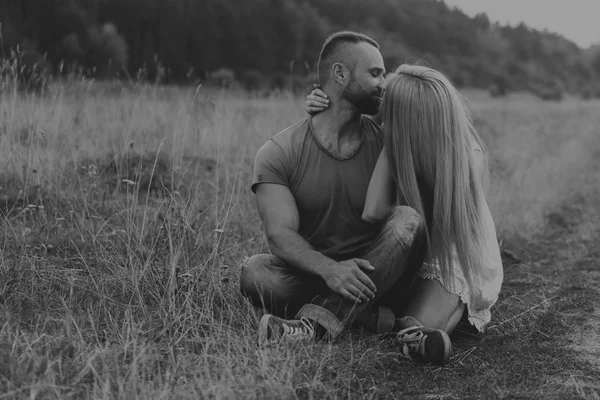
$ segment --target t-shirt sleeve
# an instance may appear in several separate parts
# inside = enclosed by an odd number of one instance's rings
[[[280,146],[271,139],[258,150],[256,155],[254,165],[253,180],[251,186],[252,193],[256,193],[256,187],[262,183],[269,183],[278,184],[290,187],[289,162],[289,158]]]

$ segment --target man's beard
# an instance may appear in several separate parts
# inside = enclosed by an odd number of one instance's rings
[[[376,87],[369,91],[364,89],[353,80],[346,86],[343,92],[344,98],[350,102],[361,114],[374,115],[378,113],[380,108],[383,94],[382,88]]]

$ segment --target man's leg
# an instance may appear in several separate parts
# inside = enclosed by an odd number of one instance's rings
[[[298,314],[298,317],[305,317],[314,321],[329,331],[333,340],[346,328],[350,327],[359,315],[375,304],[384,294],[390,290],[399,279],[406,279],[413,280],[424,258],[423,248],[424,244],[424,220],[414,209],[404,206],[397,206],[386,221],[378,237],[362,258],[366,259],[375,267],[375,271],[367,273],[377,288],[375,298],[368,302],[360,304],[353,303],[334,293],[320,294],[310,304],[303,307]]]
[[[375,298],[368,302],[360,304],[353,303],[330,291],[316,296],[312,302],[302,307],[295,318],[308,322],[307,331],[313,332],[315,325],[325,329],[330,339],[334,339],[355,322],[365,311],[375,306],[386,294],[386,300],[403,299],[403,293],[393,293],[389,291],[400,290],[410,293],[408,289],[415,280],[425,258],[424,225],[423,219],[413,208],[400,206],[394,209],[384,225],[375,242],[362,258],[367,259],[376,270],[367,274],[377,288]],[[442,365],[448,363],[452,352],[452,347],[449,337],[443,330],[427,328],[414,317],[408,316],[395,321],[391,326],[400,345],[401,353],[420,362],[431,362]],[[264,337],[271,337],[271,325],[267,322],[259,332]],[[283,322],[274,319],[273,328],[283,332],[278,325]],[[297,320],[292,332],[302,329],[302,324]],[[402,307],[400,302],[392,304],[395,309]]]
[[[291,269],[281,258],[268,254],[260,254],[251,257],[242,268],[240,279],[240,290],[254,306],[263,309],[272,314],[284,318],[290,318],[295,316],[301,307],[313,300],[317,295],[328,291],[325,283],[317,277],[299,273]]]

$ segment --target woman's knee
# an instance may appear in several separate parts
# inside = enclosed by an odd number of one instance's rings
[[[440,309],[440,311],[435,311],[420,315],[417,318],[424,326],[445,331],[449,334],[456,328],[462,317],[465,309],[464,303],[460,302],[455,308],[450,310],[446,307]]]
[[[440,282],[435,279],[425,279],[419,278],[413,287],[412,292],[412,297],[407,306],[404,313],[413,317],[420,321],[423,325],[429,328],[444,330],[449,333],[456,327],[465,311],[466,307],[458,295],[452,293],[443,287]]]
[[[444,329],[448,334],[452,333],[458,325],[467,309],[466,305],[460,301],[459,304],[451,315],[446,322],[446,325]]]

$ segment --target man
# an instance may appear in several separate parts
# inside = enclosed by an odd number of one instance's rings
[[[362,114],[373,115],[378,112],[386,85],[384,64],[377,42],[367,36],[353,32],[338,32],[327,39],[322,48],[318,63],[319,83],[330,96],[330,107],[323,112],[299,122],[279,133],[262,146],[256,155],[252,187],[272,255],[254,255],[242,270],[240,282],[242,291],[255,306],[263,307],[270,313],[263,316],[259,325],[259,343],[282,339],[327,338],[333,341],[348,328],[358,324],[379,333],[396,331],[404,353],[419,361],[441,364],[448,362],[451,352],[450,340],[445,332],[423,327],[411,317],[396,319],[392,311],[398,312],[422,262],[423,220],[412,208],[396,207],[383,225],[366,222],[361,218],[370,179],[382,148],[382,132],[378,125]]]

